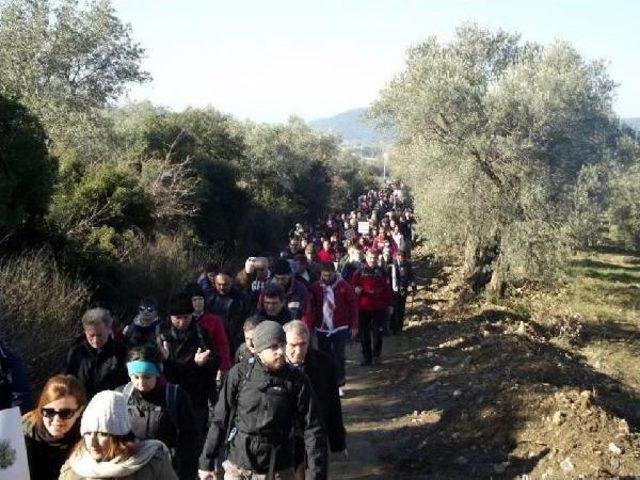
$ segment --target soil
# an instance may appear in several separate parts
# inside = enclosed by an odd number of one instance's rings
[[[628,384],[595,369],[578,352],[552,341],[555,332],[502,308],[474,303],[470,294],[460,286],[459,269],[430,264],[427,258],[418,256],[416,263],[420,285],[418,293],[409,303],[403,334],[384,338],[382,365],[359,367],[360,353],[357,343],[350,347],[347,369],[349,376],[342,408],[348,433],[349,456],[333,458],[330,478],[342,480],[367,479],[448,479],[493,478],[546,479],[595,478],[640,478],[640,402],[636,393]]]

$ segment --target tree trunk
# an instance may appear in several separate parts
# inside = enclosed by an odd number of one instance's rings
[[[494,269],[494,264],[499,252],[499,238],[497,235],[489,241],[482,241],[478,239],[469,239],[466,243],[464,265],[467,282],[475,292],[479,292],[485,288],[492,280]]]

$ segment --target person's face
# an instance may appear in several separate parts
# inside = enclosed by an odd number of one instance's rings
[[[323,248],[326,252],[327,251],[330,249],[330,242],[325,240],[323,243]]]
[[[192,320],[190,315],[171,315],[170,318],[171,323],[177,330],[181,331],[185,330],[189,327]]]
[[[155,388],[157,381],[157,377],[153,375],[144,373],[135,373],[130,375],[130,378],[134,388],[139,391],[144,393],[151,392]]]
[[[81,410],[78,403],[77,399],[71,395],[67,395],[51,402],[47,404],[43,407],[41,412],[45,428],[49,434],[55,438],[60,438],[70,431],[81,414]]]
[[[202,313],[204,311],[205,305],[205,301],[203,296],[193,296],[192,299],[192,303],[194,311],[194,312],[198,313]]]
[[[370,251],[366,253],[366,262],[369,267],[373,267],[377,265],[378,259],[378,254]]]
[[[217,292],[221,295],[228,295],[231,290],[232,283],[231,282],[231,278],[227,275],[220,274],[216,276],[214,284]]]
[[[302,274],[303,273],[307,270],[307,263],[306,261],[298,260],[297,263],[298,269],[298,273]]]
[[[261,361],[269,370],[274,371],[280,370],[286,363],[285,344],[279,343],[280,344],[275,344],[270,347],[265,349],[258,353],[258,357],[259,357]]]
[[[104,458],[105,452],[110,436],[109,434],[98,432],[86,432],[83,436],[85,447],[88,452],[92,458],[96,461],[100,461]]]
[[[152,305],[141,304],[139,307],[139,318],[142,323],[151,323],[156,318],[157,314],[156,308]]]
[[[286,347],[286,357],[290,364],[300,365],[304,363],[308,350],[308,341],[302,336],[292,332],[288,332],[286,335],[287,342]]]
[[[300,244],[300,248],[302,249],[306,248],[307,244],[308,246],[308,241],[306,239],[302,239],[304,240],[301,240]]]
[[[336,277],[336,273],[331,271],[322,271],[320,275],[321,277],[322,282],[326,285],[332,285],[334,282]]]
[[[254,329],[249,329],[251,330],[244,330],[244,335],[245,343],[247,347],[252,353],[254,352],[253,343]]]
[[[214,285],[215,283],[216,272],[207,272],[206,275],[211,285]]]
[[[275,274],[273,278],[274,283],[278,284],[286,290],[288,288],[291,275],[287,274]]]
[[[94,325],[90,325],[84,328],[85,337],[90,346],[96,349],[102,348],[106,344],[108,340],[109,331],[106,325],[102,323],[99,323]]]
[[[309,263],[313,262],[313,253],[309,251],[308,251],[304,253]]]
[[[277,316],[282,310],[284,303],[279,297],[265,297],[263,301],[263,305],[266,313],[270,316]]]

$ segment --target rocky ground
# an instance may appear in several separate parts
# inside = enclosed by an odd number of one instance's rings
[[[481,478],[558,479],[571,478],[640,478],[640,401],[632,380],[626,381],[625,374],[611,374],[584,354],[579,344],[561,341],[561,337],[586,335],[578,321],[542,322],[514,313],[512,309],[470,300],[458,281],[456,267],[434,267],[422,259],[419,264],[421,283],[418,295],[409,304],[408,322],[402,335],[385,338],[384,362],[378,366],[358,367],[359,345],[351,345],[348,368],[350,375],[343,407],[348,431],[349,459],[334,458],[330,479],[458,479]],[[628,379],[634,379],[637,358],[629,361]],[[632,336],[638,332],[619,332],[621,337]]]

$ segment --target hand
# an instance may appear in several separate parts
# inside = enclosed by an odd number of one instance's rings
[[[200,348],[199,347],[194,357],[194,360],[197,366],[202,366],[209,360],[210,354],[211,353],[208,349],[204,351]]]
[[[358,337],[359,330],[357,329],[351,329],[351,339],[354,340]]]
[[[361,294],[362,290],[362,288],[358,286],[356,286],[354,290],[357,297],[358,296]]]
[[[159,340],[158,343],[159,350],[163,360],[167,360],[170,354],[170,349],[169,344],[166,340],[162,341]]]
[[[250,275],[254,272],[255,266],[255,257],[250,257],[246,260],[245,265],[245,272],[249,275]]]
[[[198,470],[198,476],[199,480],[215,480],[215,473],[214,471],[210,471]]]

